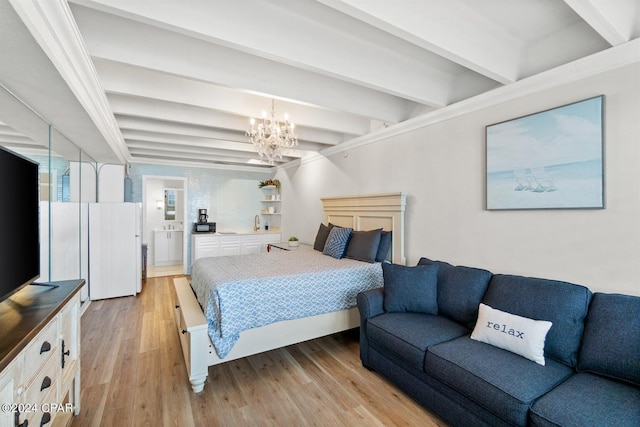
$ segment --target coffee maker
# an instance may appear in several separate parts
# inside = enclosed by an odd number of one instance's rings
[[[198,209],[198,221],[194,223],[193,230],[194,233],[216,233],[216,222],[208,222],[207,209]]]
[[[207,210],[208,209],[199,209],[198,219],[198,223],[206,223],[208,219]]]

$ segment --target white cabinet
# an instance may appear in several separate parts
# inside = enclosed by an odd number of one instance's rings
[[[262,242],[261,236],[257,235],[247,235],[242,239],[242,243],[240,249],[241,255],[252,254],[256,254],[261,252]]]
[[[239,235],[224,235],[220,237],[220,256],[240,255],[240,241],[241,239]]]
[[[261,253],[266,252],[268,243],[275,243],[280,242],[281,237],[281,233],[267,233],[261,234],[252,233],[248,234],[235,234],[231,235],[217,234],[192,234],[192,263],[200,258],[222,256]]]
[[[7,301],[0,304],[0,313],[15,312],[24,328],[0,331],[1,362],[3,367],[0,377],[0,402],[7,405],[0,413],[0,427],[20,425],[68,425],[72,416],[80,412],[80,290],[84,280],[56,282],[58,288],[46,288],[26,287],[11,297],[16,306]]]
[[[164,266],[179,263],[182,261],[183,237],[183,232],[175,230],[156,230],[155,232],[154,251],[155,249],[154,256],[155,256],[154,263],[155,266]]]
[[[210,234],[192,234],[192,262],[200,258],[209,257],[215,257],[220,256],[220,247],[219,236]]]
[[[20,403],[20,397],[18,394],[18,383],[22,373],[22,367],[23,357],[16,357],[0,375],[0,402],[5,403]],[[15,426],[15,411],[3,409],[0,413],[0,426],[4,427],[7,426]]]

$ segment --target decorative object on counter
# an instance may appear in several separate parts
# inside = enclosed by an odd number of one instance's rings
[[[273,186],[279,191],[281,187],[281,182],[277,179],[266,179],[268,180],[263,180],[259,182],[258,186],[259,188],[263,188],[271,186]]]
[[[206,223],[208,219],[207,209],[199,209],[198,212],[198,222],[201,223]]]
[[[289,239],[289,243],[288,241],[290,247],[298,247],[299,245],[299,241],[297,237],[293,236],[292,235]]]
[[[270,165],[274,165],[275,158],[282,160],[282,155],[298,145],[297,137],[294,132],[295,127],[294,123],[290,122],[287,114],[285,113],[283,123],[277,119],[275,109],[275,100],[272,99],[272,105],[269,119],[265,111],[262,112],[262,122],[257,124],[254,118],[250,119],[251,128],[246,133],[249,137],[250,141],[255,147],[261,159],[266,159]]]

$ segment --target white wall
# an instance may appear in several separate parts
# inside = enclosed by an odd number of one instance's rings
[[[640,294],[640,65],[636,64],[489,107],[335,155],[278,171],[277,176],[283,183],[283,237],[294,234],[311,243],[323,217],[320,197],[327,196],[403,191],[407,193],[406,234],[408,264],[413,265],[423,256],[488,269],[496,273],[520,274],[568,281],[585,285],[594,291]],[[513,118],[588,98],[605,94],[605,210],[589,210],[485,211],[485,126]]]

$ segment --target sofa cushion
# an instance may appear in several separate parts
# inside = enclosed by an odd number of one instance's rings
[[[544,352],[545,338],[552,324],[547,321],[539,321],[515,315],[494,309],[484,304],[480,304],[478,321],[472,333],[471,338],[515,353],[544,366],[545,365]]]
[[[484,343],[473,340],[466,336],[432,346],[428,348],[425,361],[425,372],[439,380],[510,424],[526,425],[528,409],[535,400],[571,376],[574,371],[569,367],[553,360],[548,360],[546,366],[541,366],[515,354]]]
[[[553,358],[575,368],[577,361],[577,356],[584,327],[584,321],[592,293],[586,287],[565,282],[544,279],[496,274],[492,276],[486,293],[482,302],[496,309],[532,319],[551,321],[553,325],[547,335],[545,343],[545,356]]]
[[[616,294],[594,293],[586,320],[585,329],[578,361],[578,370],[591,372],[611,377],[640,386],[640,297]]]
[[[453,266],[445,262],[432,260],[423,257],[419,260],[418,265],[438,265],[438,314],[444,315],[472,329],[476,321],[478,313],[478,308],[493,273],[486,270],[462,266]]]
[[[537,426],[572,426],[576,427],[589,426],[638,426],[640,422],[640,389],[633,386],[588,373],[580,373],[573,376],[566,381],[537,400],[531,408],[529,417],[532,425]]]
[[[470,330],[444,317],[418,313],[386,313],[367,320],[366,329],[371,345],[392,353],[415,369],[423,371],[425,352],[429,346],[468,334]]]
[[[384,307],[386,312],[414,312],[430,314],[438,314],[437,299],[437,278],[438,266],[420,266],[410,267],[402,265],[387,263],[382,263],[384,286]]]

